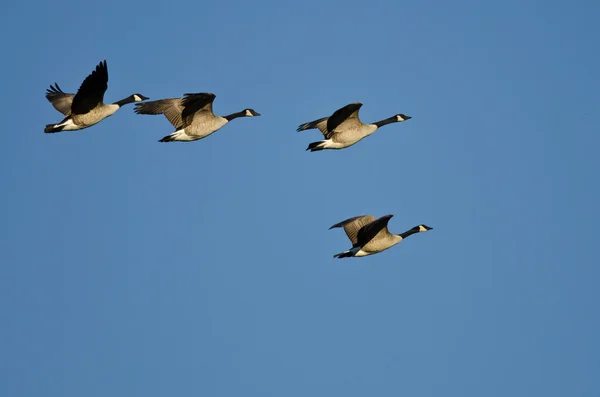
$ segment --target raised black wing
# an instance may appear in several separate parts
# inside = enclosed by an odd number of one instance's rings
[[[390,214],[381,217],[374,221],[362,227],[358,232],[357,237],[357,241],[354,245],[354,247],[359,246],[361,247],[365,245],[370,241],[382,230],[387,227],[388,222],[394,215]]]
[[[72,114],[86,114],[103,101],[104,94],[108,87],[108,74],[106,61],[104,60],[97,65],[95,70],[84,80],[73,100],[71,107]]]
[[[197,93],[195,94],[184,94],[184,98],[183,98],[181,103],[183,107],[182,115],[181,115],[183,122],[183,126],[189,126],[192,122],[196,113],[202,111],[204,111],[212,113],[212,104],[217,95],[210,93]]]
[[[345,106],[337,110],[328,118],[327,123],[327,129],[328,133],[332,133],[335,129],[337,127],[349,118],[358,118],[358,112],[363,104],[359,102],[357,102]]]

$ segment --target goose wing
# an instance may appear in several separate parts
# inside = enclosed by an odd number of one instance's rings
[[[374,216],[370,215],[361,215],[363,216],[358,216],[347,219],[330,227],[330,229],[339,227],[343,227],[346,234],[354,246],[357,242],[357,236],[359,232],[364,226],[369,224],[374,221]]]
[[[182,100],[183,109],[182,114],[183,126],[189,126],[193,122],[195,117],[201,116],[214,116],[212,105],[216,95],[212,93],[197,93],[195,94],[184,94],[184,98]]]
[[[97,65],[95,70],[90,75],[85,78],[73,100],[71,108],[71,112],[74,114],[85,114],[87,113],[103,102],[104,94],[108,87],[108,74],[106,61],[104,60]]]
[[[71,113],[71,107],[75,94],[69,93],[64,93],[57,83],[55,83],[54,86],[50,84],[50,88],[46,90],[46,94],[45,96],[55,109],[64,115],[68,117]]]
[[[389,233],[387,226],[389,221],[394,215],[390,214],[379,218],[376,220],[362,227],[358,232],[357,236],[357,240],[354,246],[363,246],[372,240],[381,232],[385,233]]]
[[[360,120],[358,114],[359,111],[362,106],[362,103],[359,102],[355,103],[349,104],[337,110],[328,118],[326,127],[327,131],[325,135],[326,139],[330,139],[335,133],[337,129],[348,129],[360,126]]]
[[[297,128],[297,132],[316,128],[320,130],[323,135],[326,136],[327,132],[327,121],[330,117],[325,117],[306,123],[302,124]]]
[[[176,129],[182,126],[182,113],[184,108],[182,104],[182,98],[167,98],[159,100],[146,102],[136,103],[134,111],[138,114],[156,115],[163,114]]]

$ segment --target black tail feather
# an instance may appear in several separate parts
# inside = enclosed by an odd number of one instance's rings
[[[55,125],[53,124],[47,124],[44,130],[45,133],[54,133],[59,132],[63,130],[63,127],[55,127]]]
[[[159,140],[159,142],[170,142],[175,141],[174,137],[171,135],[167,135],[169,136],[166,136]]]
[[[334,258],[338,258],[339,259],[348,257],[352,257],[355,255],[350,251],[347,251],[334,255]]]
[[[325,141],[317,141],[319,142],[314,142],[310,144],[306,150],[310,150],[311,152],[316,151],[322,150],[325,148],[321,147],[318,147]]]

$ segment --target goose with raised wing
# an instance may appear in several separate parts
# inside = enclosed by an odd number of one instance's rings
[[[149,98],[137,93],[129,96],[119,101],[109,104],[103,104],[104,95],[108,87],[108,73],[106,61],[104,60],[97,65],[94,71],[84,80],[76,94],[68,93],[63,92],[57,83],[51,86],[46,92],[46,97],[56,110],[66,116],[62,121],[56,124],[47,124],[44,130],[45,133],[54,133],[62,131],[68,131],[84,129],[94,125],[112,115],[124,105],[134,102],[140,102]]]
[[[216,95],[212,93],[195,93],[193,94],[184,94],[184,98],[169,98],[137,104],[134,111],[139,114],[154,115],[163,114],[174,127],[176,131],[167,136],[163,137],[159,142],[168,142],[177,141],[188,142],[202,139],[215,132],[232,120],[239,117],[249,117],[260,116],[260,114],[253,110],[248,108],[241,111],[225,116],[218,116],[213,113],[212,105]]]
[[[374,216],[370,215],[357,216],[345,220],[330,227],[330,229],[342,227],[353,245],[352,248],[341,253],[334,255],[334,258],[357,257],[372,255],[386,250],[399,243],[407,237],[416,233],[425,232],[433,229],[429,226],[421,224],[412,228],[401,234],[393,234],[388,231],[388,222],[394,215],[389,214],[375,220]]]
[[[317,151],[327,149],[332,149],[339,150],[353,145],[359,141],[372,134],[381,127],[391,123],[402,122],[411,119],[411,117],[403,114],[397,114],[393,116],[377,122],[369,124],[365,124],[360,121],[359,115],[359,111],[363,104],[358,102],[347,105],[335,111],[331,116],[322,118],[301,125],[297,128],[297,132],[312,129],[319,129],[324,136],[325,140],[311,143],[306,150]]]

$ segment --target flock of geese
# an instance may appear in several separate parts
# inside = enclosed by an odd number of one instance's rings
[[[137,114],[150,115],[164,115],[176,130],[159,140],[162,142],[190,142],[205,138],[236,118],[261,116],[258,112],[250,108],[224,116],[218,116],[213,113],[212,105],[216,95],[212,93],[185,93],[182,98],[168,98],[148,102],[148,97],[137,93],[110,104],[104,104],[104,95],[108,87],[108,71],[106,61],[102,61],[83,82],[76,94],[63,92],[57,83],[46,90],[46,97],[56,110],[66,116],[59,123],[46,125],[44,133],[80,130],[90,127],[111,116],[124,105],[137,102],[134,110]],[[331,115],[300,125],[296,131],[318,129],[323,135],[324,139],[310,144],[306,150],[317,151],[328,149],[337,150],[352,146],[385,125],[410,120],[410,116],[398,114],[374,123],[366,124],[361,122],[358,113],[363,104],[358,102],[349,104],[335,111]],[[371,255],[381,252],[397,244],[410,235],[430,231],[431,227],[421,224],[399,234],[389,233],[388,222],[394,216],[390,214],[376,219],[372,215],[352,217],[334,225],[329,229],[342,227],[353,245],[350,249],[335,255],[334,258],[358,257]]]

